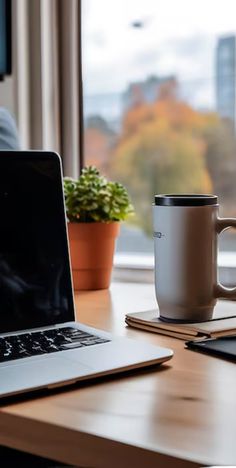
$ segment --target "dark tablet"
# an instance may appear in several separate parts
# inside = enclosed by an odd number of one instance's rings
[[[206,339],[199,341],[192,341],[186,342],[186,346],[190,349],[201,352],[209,354],[226,359],[229,359],[236,362],[236,336],[230,336],[214,339]]]

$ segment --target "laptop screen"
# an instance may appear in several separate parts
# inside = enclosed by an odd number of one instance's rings
[[[74,312],[65,219],[60,161],[56,153],[38,152],[22,152],[0,151],[0,333],[50,325],[74,320]]]

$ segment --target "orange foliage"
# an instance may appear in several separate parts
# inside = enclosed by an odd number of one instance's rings
[[[207,125],[216,125],[219,120],[217,115],[208,113],[208,114],[201,113],[193,109],[185,103],[174,99],[161,99],[163,100],[158,100],[152,104],[144,103],[146,104],[141,104],[130,109],[125,115],[123,121],[123,137],[125,138],[138,131],[145,123],[154,122],[158,123],[158,121],[166,121],[170,127],[180,130],[190,130],[198,133],[203,131]]]
[[[86,165],[95,165],[99,170],[104,171],[105,168],[108,162],[110,150],[109,143],[109,137],[96,128],[89,128],[85,129],[84,136],[84,149],[85,155]]]

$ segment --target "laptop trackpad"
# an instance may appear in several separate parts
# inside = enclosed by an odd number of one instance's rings
[[[24,390],[25,389],[30,390],[39,387],[51,386],[57,382],[69,381],[91,373],[91,369],[83,364],[63,358],[55,357],[48,357],[44,359],[31,360],[31,362],[9,363],[5,366],[0,366],[1,378],[1,384],[0,393],[11,393]]]

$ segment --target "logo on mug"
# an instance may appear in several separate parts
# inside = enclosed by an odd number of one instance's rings
[[[155,238],[161,238],[166,236],[160,232],[154,232],[154,234],[153,234]]]

